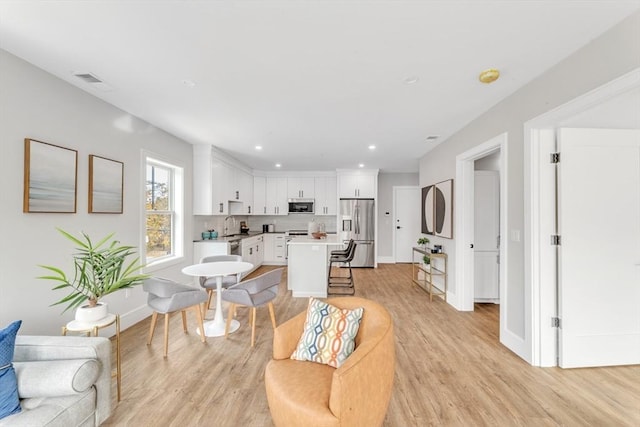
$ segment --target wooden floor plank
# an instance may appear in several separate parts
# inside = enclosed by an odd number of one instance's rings
[[[354,269],[356,295],[378,301],[390,311],[395,324],[397,360],[393,394],[384,426],[640,426],[640,367],[635,366],[568,370],[532,367],[499,343],[499,306],[491,304],[477,304],[475,312],[459,312],[439,299],[430,302],[427,293],[412,283],[410,264],[382,264],[376,269]],[[180,315],[171,318],[168,359],[162,357],[163,326],[159,324],[152,345],[147,348],[146,341],[150,318],[122,332],[122,398],[105,426],[272,426],[264,386],[264,368],[271,355],[273,334],[268,311],[266,307],[257,310],[256,347],[250,348],[249,310],[238,310],[240,329],[228,337],[208,338],[204,345],[195,333],[196,318],[188,312],[189,334],[183,334]],[[293,298],[286,288],[286,270],[274,305],[278,324],[306,309],[307,299]],[[261,267],[254,275],[273,268]]]

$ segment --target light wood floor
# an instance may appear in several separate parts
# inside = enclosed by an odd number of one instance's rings
[[[430,303],[425,292],[411,283],[409,265],[382,264],[378,269],[354,269],[357,295],[381,302],[391,313],[395,322],[397,362],[394,391],[385,422],[385,426],[600,426],[640,426],[640,366],[568,370],[532,367],[498,343],[498,305],[478,304],[475,312],[458,312],[440,300]],[[160,320],[151,347],[145,346],[150,318],[122,332],[122,399],[107,422],[108,426],[272,426],[263,381],[264,366],[271,357],[272,332],[267,309],[258,309],[256,347],[251,348],[247,309],[239,309],[240,329],[228,338],[210,338],[203,345],[195,333],[196,322],[192,313],[188,313],[190,334],[183,334],[180,315],[171,318],[168,359],[162,357],[162,324]],[[280,323],[305,309],[308,300],[292,298],[287,290],[285,275],[276,302],[276,320]]]

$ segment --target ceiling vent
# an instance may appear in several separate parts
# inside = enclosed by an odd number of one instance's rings
[[[77,73],[79,74],[74,74],[74,75],[82,80],[87,83],[102,83],[102,80],[101,80],[94,75],[90,73]]]
[[[86,72],[79,72],[73,74],[74,76],[93,87],[102,91],[109,91],[113,90],[113,88],[93,74]]]

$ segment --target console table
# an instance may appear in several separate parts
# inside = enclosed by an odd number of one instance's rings
[[[447,255],[444,253],[431,253],[429,249],[413,247],[412,258],[412,281],[428,292],[430,297],[431,302],[434,296],[440,296],[446,303],[447,287]],[[430,259],[430,264],[424,264],[423,259],[424,255],[428,255]]]

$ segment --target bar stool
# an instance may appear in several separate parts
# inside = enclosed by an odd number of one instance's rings
[[[355,255],[355,251],[357,246],[356,242],[350,243],[350,251],[345,255],[332,255],[330,259],[328,281],[328,295],[355,295],[355,290],[353,277],[351,263]],[[347,263],[349,270],[349,277],[341,276],[331,276],[331,270],[334,263]],[[332,290],[339,289],[344,288],[347,290],[336,292]]]
[[[337,255],[347,256],[352,247],[355,243],[354,239],[350,239],[346,248],[337,250],[332,250],[331,253],[332,256]]]

